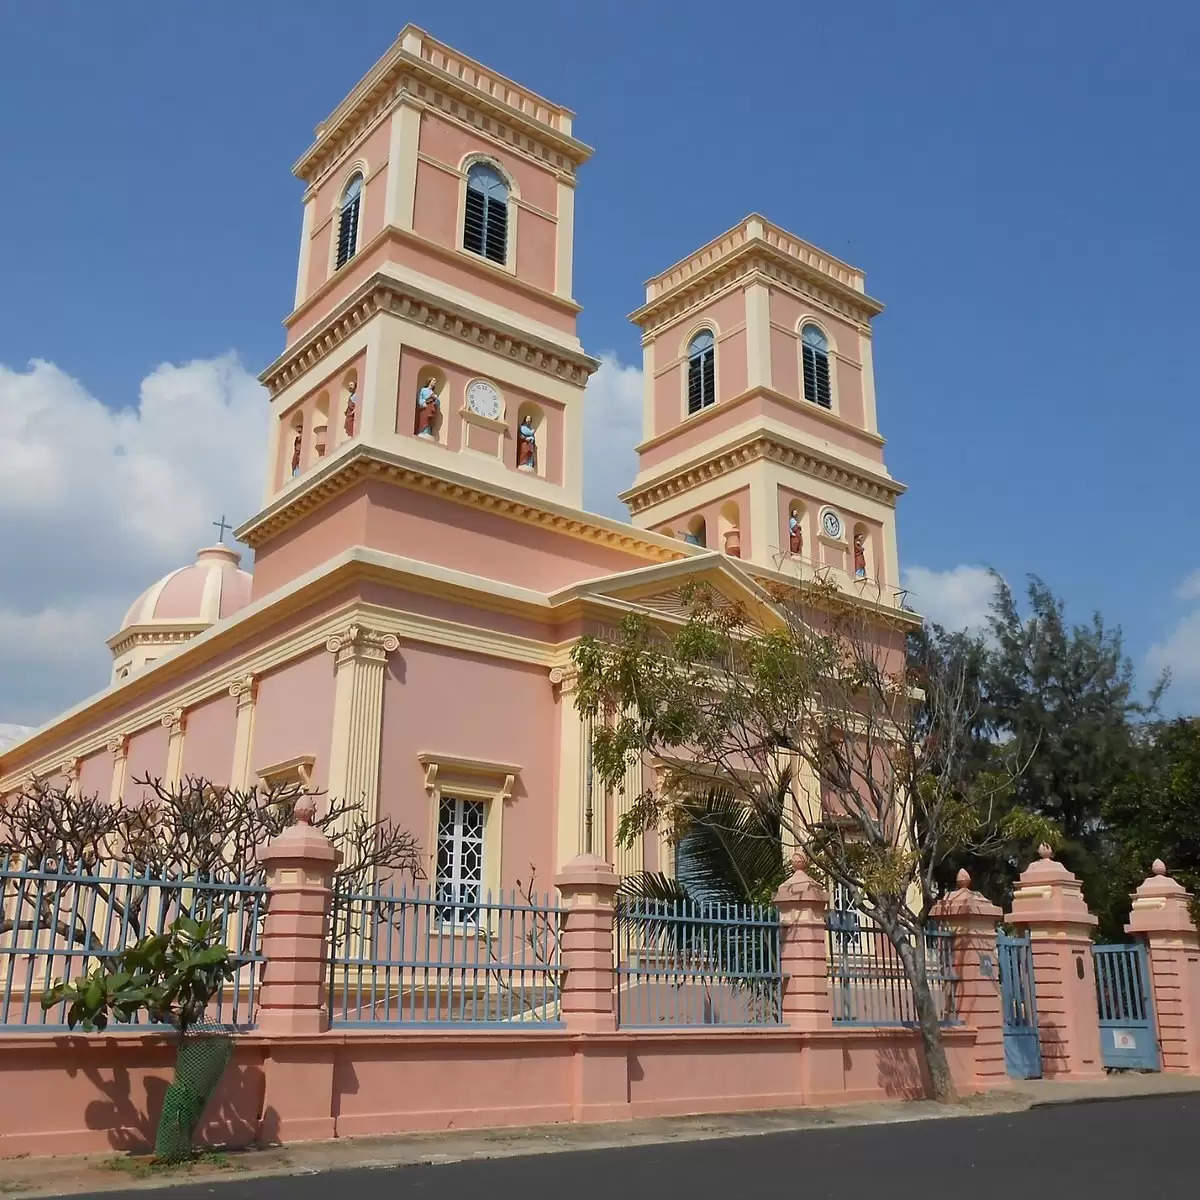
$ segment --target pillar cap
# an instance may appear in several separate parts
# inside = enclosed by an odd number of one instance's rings
[[[1132,895],[1132,902],[1129,922],[1124,927],[1127,932],[1149,934],[1155,933],[1188,934],[1195,935],[1196,931],[1190,912],[1191,893],[1167,874],[1166,864],[1157,858],[1152,865],[1151,873]]]
[[[607,861],[589,853],[583,853],[570,860],[559,873],[555,881],[559,888],[611,888],[615,890],[621,882]]]
[[[268,843],[259,854],[259,861],[267,866],[275,862],[286,860],[302,860],[332,864],[340,862],[342,857],[323,832],[311,825],[315,816],[316,802],[314,797],[307,795],[298,800],[293,811],[294,822]]]
[[[775,905],[808,902],[826,906],[828,902],[827,891],[807,871],[808,861],[803,854],[797,853],[792,860],[792,871],[788,878],[780,885],[773,897]]]
[[[938,920],[968,917],[976,917],[993,924],[1001,919],[1004,910],[989,901],[983,894],[971,889],[972,878],[966,868],[960,868],[956,875],[956,889],[942,897],[933,907],[930,915]]]
[[[1088,909],[1079,879],[1061,863],[1051,857],[1053,850],[1043,842],[1038,848],[1038,857],[1021,873],[1006,919],[1024,925],[1088,928],[1098,925],[1098,920]]]

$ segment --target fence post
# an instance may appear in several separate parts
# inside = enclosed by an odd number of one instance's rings
[[[1019,927],[1027,927],[1030,933],[1041,1052],[1044,1076],[1089,1079],[1102,1077],[1095,977],[1090,931],[1099,922],[1087,909],[1079,879],[1053,858],[1051,848],[1043,843],[1038,850],[1039,857],[1020,876],[1006,920]]]
[[[976,1086],[982,1089],[1007,1083],[1003,1038],[1003,1010],[996,954],[996,929],[1003,910],[971,887],[971,878],[967,870],[959,870],[956,879],[956,890],[938,901],[931,911],[932,918],[954,933],[953,960],[958,980],[956,1002],[957,1016],[976,1031],[973,1059]]]
[[[567,1033],[579,1035],[572,1064],[572,1119],[580,1122],[613,1119],[627,1115],[627,1048],[616,1039],[614,932],[614,903],[619,880],[608,863],[591,854],[579,854],[566,865],[556,879],[565,911],[560,953],[562,971],[561,1008]],[[594,1035],[615,1035],[605,1038]]]
[[[772,899],[780,915],[780,967],[783,978],[783,1021],[788,1026],[810,1030],[832,1028],[826,944],[828,897],[825,889],[806,873],[804,859],[798,856],[793,862],[793,873],[779,888]]]
[[[1125,931],[1145,939],[1163,1068],[1167,1072],[1200,1072],[1200,936],[1192,919],[1189,907],[1192,896],[1176,881],[1168,876],[1163,860],[1154,860],[1151,875],[1133,893],[1131,913]]]
[[[321,831],[311,826],[316,801],[304,796],[295,807],[295,822],[270,843],[259,857],[267,871],[268,907],[262,942],[265,964],[258,1019],[258,1033],[272,1038],[266,1058],[264,1107],[259,1129],[259,1141],[309,1140],[335,1136],[332,1113],[333,1049],[313,1042],[311,1035],[323,1033],[329,1028],[326,981],[332,874],[340,856]]]

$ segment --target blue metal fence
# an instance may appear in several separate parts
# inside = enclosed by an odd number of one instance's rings
[[[66,1030],[66,1003],[44,1011],[40,1002],[43,991],[57,980],[77,979],[147,934],[159,934],[181,914],[215,923],[215,938],[230,948],[236,974],[214,999],[205,1020],[247,1029],[252,1021],[262,967],[261,938],[267,889],[260,875],[224,880],[205,877],[163,878],[116,863],[109,869],[84,865],[30,864],[24,859],[0,857],[0,1032]]]
[[[1094,945],[1092,949],[1095,972],[1102,1064],[1110,1069],[1160,1070],[1160,1065],[1149,974],[1145,945],[1141,943]]]
[[[623,1027],[699,1025],[754,1026],[782,1023],[782,988],[779,917],[774,907],[715,902],[634,900],[622,902],[616,912],[618,1020]]]
[[[334,891],[328,961],[330,1023],[339,1026],[557,1026],[560,1022],[560,932],[562,911],[550,897],[525,896],[514,891],[476,901],[459,898],[450,903],[426,889],[396,891],[388,884],[369,891]]]
[[[831,909],[827,918],[828,952],[832,1019],[836,1024],[867,1026],[908,1026],[917,1023],[912,988],[896,948],[881,928],[865,914],[854,910]],[[956,1022],[958,977],[953,968],[953,933],[948,930],[928,926],[924,936],[924,956],[927,977],[942,1025]]]

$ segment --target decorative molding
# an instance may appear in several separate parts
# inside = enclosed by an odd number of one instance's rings
[[[239,708],[246,703],[253,703],[256,699],[259,679],[256,674],[249,672],[234,679],[228,686],[228,694],[236,700]]]
[[[569,176],[591,156],[592,149],[568,134],[570,111],[553,104],[445,47],[418,31],[417,54],[404,47],[407,31],[403,31],[386,53],[317,130],[317,140],[293,166],[293,173],[311,186],[319,182],[370,127],[400,102],[427,106],[459,124],[473,128],[514,151]],[[485,91],[478,84],[485,78],[505,92],[502,98]],[[422,51],[438,55],[445,65],[437,65],[425,58]]]
[[[130,737],[127,733],[118,733],[113,735],[109,736],[105,744],[107,750],[116,758],[125,758],[128,753]]]
[[[761,460],[774,462],[894,508],[898,497],[907,489],[903,484],[861,471],[811,449],[786,444],[770,434],[754,434],[739,444],[714,452],[699,462],[656,481],[621,493],[619,498],[629,505],[631,513],[636,514],[746,465]]]
[[[162,715],[160,721],[161,725],[169,730],[172,735],[184,732],[186,727],[187,713],[183,707],[175,707]]]
[[[255,773],[261,782],[268,787],[278,783],[298,782],[302,787],[307,787],[311,780],[315,757],[310,754],[296,756],[258,768]]]
[[[115,657],[139,645],[162,644],[177,645],[189,640],[209,627],[213,622],[190,623],[187,627],[176,627],[165,629],[156,629],[144,626],[134,626],[121,631],[107,642]]]
[[[325,644],[327,650],[335,655],[338,666],[351,659],[378,661],[385,661],[387,656],[399,648],[399,639],[393,634],[371,629],[357,623],[352,623],[343,631],[328,638]]]
[[[495,800],[506,802],[511,799],[516,780],[522,769],[519,765],[431,752],[420,752],[417,757],[425,773],[425,789],[432,795],[437,791],[441,775],[476,779],[493,784],[479,789]]]
[[[239,540],[256,549],[356,484],[368,480],[381,480],[433,495],[476,509],[490,512],[638,556],[651,562],[669,562],[687,556],[683,550],[661,545],[658,539],[652,540],[641,530],[614,522],[607,526],[594,523],[583,511],[576,516],[540,505],[534,500],[485,490],[485,485],[445,478],[431,474],[423,467],[382,459],[380,452],[359,443],[344,457],[332,462],[294,493],[287,494],[268,510],[235,531]]]
[[[600,361],[517,328],[482,318],[479,313],[404,284],[378,271],[315,328],[271,364],[259,376],[272,398],[311,369],[379,312],[389,314],[490,351],[535,370],[583,388]]]
[[[508,423],[504,420],[496,420],[475,412],[464,405],[459,409],[458,414],[463,423],[474,425],[504,437],[508,434]]]

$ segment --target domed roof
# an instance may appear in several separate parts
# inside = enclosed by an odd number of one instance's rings
[[[194,563],[171,572],[146,589],[133,603],[123,619],[119,633],[136,626],[159,625],[207,626],[234,613],[250,601],[252,576],[239,568],[240,555],[225,544],[200,549]]]

